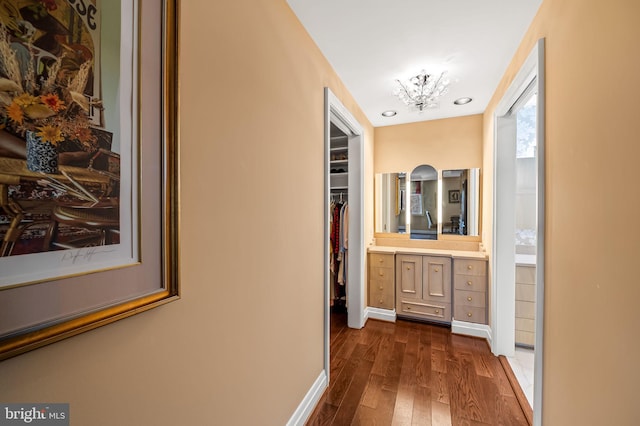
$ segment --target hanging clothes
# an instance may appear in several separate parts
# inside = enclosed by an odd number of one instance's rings
[[[348,204],[344,203],[340,209],[340,219],[339,240],[340,262],[338,276],[338,283],[344,286],[346,283],[347,270],[346,266],[347,260],[348,228]]]
[[[331,301],[344,299],[346,295],[345,285],[346,283],[347,270],[346,266],[348,239],[348,204],[343,202],[332,202],[330,206],[330,244],[329,249],[330,253],[329,260],[329,265],[331,281],[332,285],[330,290],[331,296]]]
[[[335,287],[333,284],[335,280],[335,264],[333,244],[334,238],[334,230],[333,226],[335,222],[333,212],[335,208],[335,203],[331,200],[329,212],[329,239],[327,248],[329,253],[329,273],[330,281],[331,285],[329,286],[330,296],[330,306],[333,306],[333,302],[336,296],[335,291]]]

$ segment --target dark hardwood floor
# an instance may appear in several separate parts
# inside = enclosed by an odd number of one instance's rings
[[[362,330],[346,328],[346,314],[333,313],[331,319],[330,368],[330,384],[306,425],[435,425],[505,425],[512,426],[528,424],[498,358],[492,355],[486,342],[480,339],[452,334],[448,328],[421,323],[399,320],[394,324],[370,319]]]

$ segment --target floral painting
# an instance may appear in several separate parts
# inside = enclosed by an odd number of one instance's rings
[[[179,179],[178,138],[178,3],[172,0],[0,0],[0,361],[176,300],[179,296],[178,221]]]
[[[122,82],[120,40],[129,29],[120,21],[121,2],[111,2],[104,10],[99,0],[0,0],[0,240],[0,269],[5,258],[20,258],[21,265],[37,254],[57,253],[49,257],[53,270],[72,259],[75,266],[83,261],[77,254],[94,253],[83,263],[95,263],[95,259],[109,257],[122,243],[123,219],[129,232],[132,228],[130,204],[121,204],[122,195],[130,195],[130,189],[122,191],[122,177],[131,177],[132,158],[121,156],[133,151],[131,116],[123,121],[122,102],[131,101],[131,92],[121,92],[130,86]],[[4,277],[0,271],[0,287]],[[123,176],[123,169],[130,170]]]

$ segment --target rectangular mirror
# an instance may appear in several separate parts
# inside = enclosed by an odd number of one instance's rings
[[[385,233],[406,233],[406,212],[407,206],[406,175],[403,171],[398,173],[394,173],[376,174],[375,181],[376,222],[375,227],[376,232]]]
[[[477,236],[479,231],[478,220],[479,222],[479,168],[467,169],[442,170],[442,234],[473,236]]]

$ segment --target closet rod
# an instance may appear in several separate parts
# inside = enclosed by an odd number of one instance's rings
[[[332,199],[339,196],[341,202],[343,199],[343,195],[346,199],[348,197],[348,193],[345,193],[341,192],[339,193],[332,193],[331,196]]]

